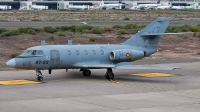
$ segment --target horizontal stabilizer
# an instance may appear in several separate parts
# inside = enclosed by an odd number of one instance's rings
[[[150,33],[152,34],[145,33],[140,36],[142,36],[146,37],[147,36],[151,36],[164,35],[177,35],[188,34],[192,34],[192,32],[182,32],[178,33]]]
[[[121,66],[118,66],[114,69],[144,69],[149,70],[147,69],[154,70],[170,70],[181,69],[181,67],[171,67],[157,66],[147,66],[133,65],[125,65]]]

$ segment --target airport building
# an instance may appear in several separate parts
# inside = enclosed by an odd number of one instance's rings
[[[0,9],[2,5],[3,6],[7,6],[11,7],[7,9],[18,10],[20,9],[25,10],[31,10],[31,9],[33,5],[38,6],[45,6],[49,7],[45,9],[52,10],[59,10],[66,9],[71,5],[85,5],[90,6],[97,5],[101,5],[102,0],[0,0]],[[195,9],[199,7],[197,6],[200,6],[200,0],[161,0],[163,1],[157,0],[104,0],[104,4],[117,4],[120,2],[126,6],[130,7],[139,5],[140,4],[155,4],[159,2],[162,5],[181,6],[189,6],[193,4],[195,4]]]

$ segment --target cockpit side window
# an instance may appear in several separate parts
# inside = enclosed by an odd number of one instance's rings
[[[30,54],[32,55],[36,55],[37,50],[32,50],[34,51]]]
[[[41,50],[27,50],[23,52],[20,56],[29,56],[40,55],[44,55],[43,51]]]
[[[44,55],[43,51],[41,50],[37,50],[36,56],[37,55]]]
[[[32,51],[33,50],[27,50],[26,52],[21,55],[26,56],[27,56],[31,55]]]
[[[22,56],[28,51],[26,49],[24,52],[19,55]]]

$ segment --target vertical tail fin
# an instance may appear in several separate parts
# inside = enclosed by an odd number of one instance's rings
[[[166,30],[172,19],[171,17],[160,17],[158,18],[143,29],[133,36],[124,42],[120,44],[127,45],[131,45],[140,47],[151,48],[156,48],[162,36]]]

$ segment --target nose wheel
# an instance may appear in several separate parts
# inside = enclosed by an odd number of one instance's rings
[[[39,81],[43,81],[43,76],[40,70],[36,70],[37,80]]]

